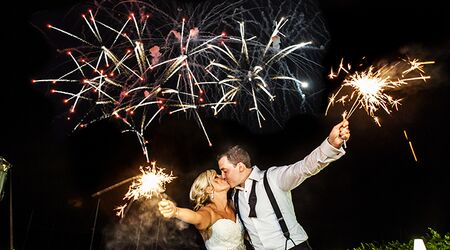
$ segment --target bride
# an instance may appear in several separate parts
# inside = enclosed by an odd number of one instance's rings
[[[223,250],[227,249],[240,250],[245,248],[243,237],[243,228],[239,220],[236,216],[230,201],[227,198],[227,193],[230,188],[229,184],[217,174],[215,170],[206,170],[197,177],[191,187],[190,192],[190,199],[195,203],[194,210],[177,207],[172,201],[166,200],[159,201],[159,209],[162,215],[167,218],[175,218],[194,225],[199,231],[203,238],[205,245],[208,250]]]

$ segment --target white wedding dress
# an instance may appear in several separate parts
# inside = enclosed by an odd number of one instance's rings
[[[245,250],[245,247],[243,237],[243,229],[242,225],[237,217],[235,222],[229,219],[220,219],[215,222],[211,227],[211,236],[205,241],[205,245],[208,250]]]

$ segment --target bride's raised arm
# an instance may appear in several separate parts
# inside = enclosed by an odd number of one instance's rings
[[[197,212],[190,209],[177,207],[173,202],[165,199],[162,199],[158,204],[160,213],[166,218],[176,218],[190,224],[192,224],[200,231],[204,230],[210,226],[212,221],[211,216],[211,212],[205,207],[200,208]]]

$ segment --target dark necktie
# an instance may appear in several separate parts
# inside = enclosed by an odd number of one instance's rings
[[[255,185],[256,187],[256,180],[253,180],[252,187],[249,198],[249,202],[250,210],[249,216],[250,218],[255,217],[257,217],[255,209],[255,207],[257,202],[256,191]]]

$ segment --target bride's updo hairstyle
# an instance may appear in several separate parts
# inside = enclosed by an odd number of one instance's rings
[[[209,187],[213,188],[213,187],[210,181],[212,179],[217,175],[216,171],[212,169],[210,169],[201,173],[194,181],[191,187],[189,196],[191,201],[194,203],[194,211],[196,211],[207,204],[211,201],[210,196],[211,195],[207,193],[206,189]]]

